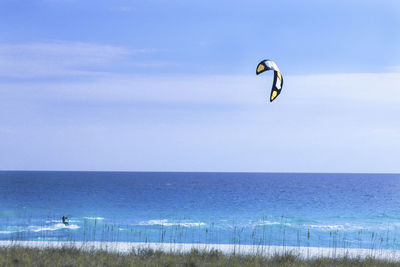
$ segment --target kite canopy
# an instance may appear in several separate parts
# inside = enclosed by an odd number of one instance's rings
[[[282,89],[283,83],[283,78],[281,73],[280,72],[278,67],[274,61],[270,60],[264,60],[259,63],[257,67],[256,72],[257,75],[265,71],[272,70],[274,70],[274,79],[271,91],[270,100],[271,103],[280,93]]]

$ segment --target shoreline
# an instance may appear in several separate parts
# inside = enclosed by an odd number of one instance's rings
[[[341,258],[345,257],[352,258],[370,258],[396,261],[400,261],[400,250],[378,249],[339,248],[313,247],[281,246],[246,245],[230,244],[217,244],[185,243],[155,243],[133,242],[107,242],[89,241],[85,242],[81,241],[0,241],[0,248],[13,247],[23,247],[44,249],[49,248],[72,248],[81,249],[87,251],[100,250],[115,253],[129,254],[132,250],[145,249],[160,250],[169,253],[187,253],[194,249],[201,251],[208,251],[217,250],[226,255],[234,254],[247,255],[258,255],[267,257],[275,255],[282,255],[290,253],[304,259],[321,258]]]

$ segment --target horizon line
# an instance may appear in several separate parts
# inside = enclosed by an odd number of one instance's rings
[[[0,172],[82,172],[105,173],[235,173],[258,174],[373,174],[396,175],[400,175],[400,173],[392,172],[317,172],[319,171],[302,172],[292,171],[294,172],[276,171],[244,171],[178,171],[180,170],[174,171],[162,171],[140,170],[133,171],[131,170],[123,170],[119,171],[111,170],[0,170]]]

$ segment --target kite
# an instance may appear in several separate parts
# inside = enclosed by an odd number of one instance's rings
[[[278,67],[274,61],[270,60],[264,60],[259,63],[257,67],[256,72],[257,75],[265,71],[272,70],[274,70],[274,79],[271,91],[270,98],[270,102],[272,102],[280,93],[282,89],[283,83],[283,78],[281,72],[280,72]]]

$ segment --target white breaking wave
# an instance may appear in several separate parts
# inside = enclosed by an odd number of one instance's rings
[[[62,221],[60,220],[47,220],[44,222],[49,223],[58,223]]]
[[[331,231],[332,230],[343,230],[344,228],[344,226],[342,225],[304,225],[307,227],[313,228],[315,229]]]
[[[0,234],[9,234],[19,232],[17,231],[0,231]]]
[[[315,229],[323,231],[334,231],[338,230],[345,231],[351,231],[362,230],[366,228],[358,225],[354,225],[347,223],[344,224],[332,225],[304,225],[304,227],[312,228]]]
[[[24,232],[26,231],[21,227],[15,226],[7,226],[9,227],[4,227],[3,230],[0,230],[0,234],[10,234]]]
[[[61,223],[62,221],[62,219],[58,220],[47,220],[44,222],[49,223]],[[69,223],[76,222],[80,222],[79,220],[71,219],[67,218],[67,220]]]
[[[35,232],[48,231],[54,231],[62,229],[71,229],[73,230],[81,228],[77,225],[73,224],[65,225],[62,223],[56,220],[52,220],[55,222],[59,222],[57,223],[52,225],[40,226],[34,226],[32,225],[24,229],[16,230],[2,230],[1,229],[0,234],[10,234],[29,231]]]
[[[72,224],[68,225],[66,225],[62,223],[58,223],[58,224],[47,226],[30,226],[28,227],[30,231],[36,232],[45,231],[54,231],[62,229],[77,229],[81,228],[77,225]]]
[[[104,218],[102,217],[84,217],[84,219],[91,220],[104,220]]]
[[[254,225],[257,226],[261,226],[274,225],[278,225],[291,226],[291,224],[290,223],[286,223],[271,221],[266,220],[259,222]]]
[[[175,226],[190,227],[194,227],[206,225],[204,222],[168,222],[168,220],[164,219],[160,220],[151,220],[138,223],[138,225],[143,226],[159,225],[164,226]]]

